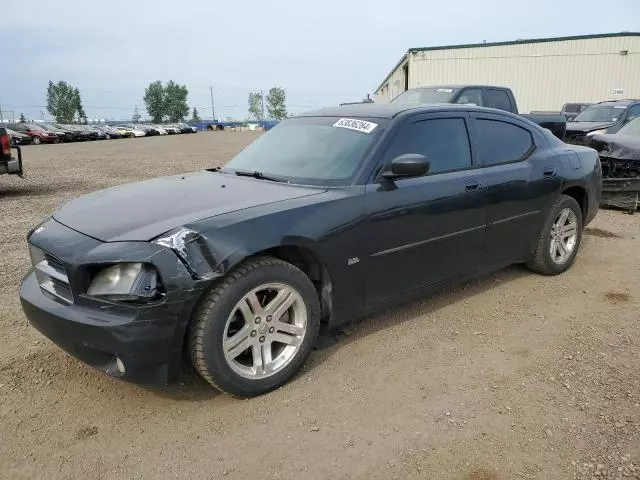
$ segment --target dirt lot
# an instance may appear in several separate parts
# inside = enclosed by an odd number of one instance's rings
[[[640,217],[602,210],[584,237],[581,252],[574,267],[565,275],[545,279],[516,266],[444,292],[440,295],[372,317],[342,332],[336,345],[315,352],[295,381],[270,394],[245,401],[217,394],[187,370],[181,383],[164,389],[149,389],[107,378],[65,354],[27,324],[17,297],[19,281],[29,267],[25,236],[28,229],[66,200],[83,193],[124,182],[219,165],[257,136],[251,133],[204,133],[195,135],[25,147],[27,179],[0,177],[0,455],[0,478],[17,479],[305,478],[322,479],[495,479],[640,478],[640,295],[637,288],[640,269]]]

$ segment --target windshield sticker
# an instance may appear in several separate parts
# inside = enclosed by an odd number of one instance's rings
[[[378,124],[362,120],[354,119],[342,118],[332,125],[335,127],[337,127],[349,129],[364,133],[370,133],[376,128]]]
[[[618,117],[614,117],[610,120],[614,122],[618,121]]]
[[[440,88],[436,89],[437,92],[446,93],[452,93],[453,91],[453,89],[449,88]]]

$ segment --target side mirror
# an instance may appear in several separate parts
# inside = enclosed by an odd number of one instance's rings
[[[419,154],[410,153],[401,155],[393,159],[391,163],[391,169],[382,173],[382,177],[387,180],[392,181],[399,178],[419,177],[424,175],[428,172],[430,164],[426,156]]]

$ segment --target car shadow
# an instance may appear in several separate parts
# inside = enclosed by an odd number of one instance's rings
[[[332,330],[322,329],[315,347],[315,351],[302,369],[303,372],[309,372],[320,365],[339,349],[370,335],[412,320],[419,316],[428,315],[455,302],[459,302],[483,293],[497,287],[531,274],[523,265],[513,265],[507,268],[465,282],[444,287],[437,292],[396,307],[384,309],[374,314],[341,325]]]
[[[303,367],[291,381],[294,381],[320,365],[341,348],[377,332],[434,312],[452,303],[461,301],[522,277],[532,274],[522,266],[514,265],[503,270],[452,286],[446,287],[438,292],[396,307],[385,309],[377,313],[340,326],[332,330],[322,328],[312,354]],[[191,366],[184,364],[178,382],[164,387],[142,387],[154,394],[177,401],[200,401],[212,399],[222,394],[201,378]]]
[[[173,400],[180,401],[195,402],[213,399],[222,394],[199,376],[193,368],[185,362],[182,366],[177,382],[171,384],[166,386],[141,386],[146,390],[152,394]]]

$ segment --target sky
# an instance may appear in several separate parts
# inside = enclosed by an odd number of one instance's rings
[[[211,0],[111,0],[104,2],[81,0],[31,0],[27,9],[21,2],[1,0],[0,43],[0,106],[5,116],[23,113],[30,119],[51,118],[46,109],[46,88],[49,80],[64,80],[79,88],[88,118],[130,119],[136,104],[144,115],[143,94],[149,82],[173,80],[189,87],[188,105],[197,107],[202,118],[212,118],[209,86],[213,88],[215,117],[246,118],[248,93],[278,86],[286,90],[288,112],[294,113],[361,99],[372,93],[409,47],[447,45],[640,30],[640,0],[526,0],[458,0],[452,3],[429,0],[322,0],[221,1]]]

